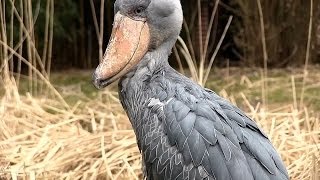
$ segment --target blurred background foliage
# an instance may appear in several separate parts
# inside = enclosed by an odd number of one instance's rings
[[[230,15],[233,15],[233,20],[219,52],[218,56],[215,61],[216,65],[221,66],[229,65],[234,66],[263,66],[263,50],[261,40],[262,39],[257,0],[221,0],[213,24],[212,28],[208,29],[210,18],[215,4],[215,0],[201,0],[201,29],[204,35],[209,29],[211,32],[210,43],[208,47],[209,54],[212,54]],[[98,64],[99,54],[98,38],[97,38],[90,4],[90,0],[66,0],[62,1],[54,1],[54,8],[52,60],[52,66],[53,70],[75,68],[93,68]],[[261,0],[264,22],[267,52],[268,54],[268,68],[276,67],[299,66],[304,65],[308,36],[308,30],[310,14],[310,2],[302,0]],[[199,39],[198,8],[194,8],[198,0],[183,1],[182,2],[184,10],[185,22],[188,29],[183,28],[182,37],[190,36],[192,42],[192,46],[199,47]],[[41,49],[44,43],[46,16],[45,17],[47,0],[32,0],[32,8],[35,14],[40,13],[35,20],[35,36],[37,49]],[[314,1],[313,16],[313,26],[311,42],[311,62],[316,63],[320,63],[319,56],[320,46],[319,37],[320,17],[320,1]],[[113,4],[114,0],[106,0],[104,4],[105,8],[103,48],[107,45],[112,26],[113,16]],[[2,5],[6,4],[7,24],[9,28],[11,10],[9,0],[3,0]],[[101,0],[93,0],[96,15],[99,23]],[[19,22],[15,19],[13,32],[15,41],[19,40]],[[199,51],[195,50],[196,59],[199,59]],[[16,8],[21,1],[15,0]],[[173,59],[171,64],[176,64]]]
[[[0,0],[0,117],[0,169],[6,170],[0,175],[0,179],[64,179],[88,179],[88,177],[99,179],[139,179],[141,174],[140,155],[136,147],[136,139],[124,112],[119,103],[115,83],[104,91],[98,91],[91,83],[91,75],[108,43],[113,21],[113,0]],[[181,35],[173,51],[170,61],[177,68],[198,83],[213,90],[247,112],[266,131],[286,163],[291,179],[319,179],[319,164],[320,70],[320,0],[180,0],[183,6],[185,19]],[[215,68],[211,70],[213,59]]]

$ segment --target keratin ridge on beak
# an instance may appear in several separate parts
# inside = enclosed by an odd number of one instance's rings
[[[102,60],[99,65],[96,69],[93,75],[93,84],[99,89],[103,88],[107,86],[121,77],[130,71],[133,67],[139,63],[148,50],[149,43],[150,39],[150,34],[148,24],[144,21],[138,20],[134,20],[129,17],[123,15],[118,12],[115,16],[113,28],[111,36],[106,51]]]

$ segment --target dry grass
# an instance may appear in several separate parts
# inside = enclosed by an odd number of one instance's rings
[[[53,96],[49,98],[33,97],[29,95],[20,95],[14,83],[7,81],[4,85],[6,94],[1,98],[0,111],[0,178],[9,179],[97,179],[141,179],[141,160],[139,152],[136,146],[136,140],[130,124],[125,115],[114,91],[99,92],[96,98],[90,99],[82,97],[85,101],[80,101],[71,107],[65,107],[64,103]],[[320,127],[319,114],[314,113],[305,108],[297,111],[295,103],[266,111],[260,105],[252,106],[243,93],[243,101],[247,106],[248,112],[267,133],[280,153],[288,168],[291,179],[319,179],[320,175],[320,150]],[[226,91],[221,91],[223,96],[230,98]],[[261,86],[262,83],[253,83],[249,86]],[[75,92],[81,97],[81,93]]]
[[[29,95],[24,96],[20,96],[13,85],[6,85],[6,95],[1,99],[0,118],[0,161],[0,178],[17,179],[23,178],[32,179],[40,178],[51,179],[92,179],[108,177],[110,179],[137,179],[141,173],[140,156],[136,146],[134,133],[132,131],[129,123],[119,103],[115,102],[116,98],[113,93],[104,93],[100,95],[106,97],[98,100],[93,100],[84,104],[79,103],[67,110],[59,101],[52,99],[34,98]]]
[[[53,24],[54,0],[48,0],[46,18],[45,47],[41,55],[36,46],[34,27],[38,11],[32,12],[31,0],[21,2],[19,8],[12,6],[15,1],[9,0],[9,4],[12,9],[10,19],[14,17],[19,23],[19,42],[12,44],[13,37],[8,38],[8,33],[13,35],[13,31],[7,32],[5,20],[3,1],[1,1],[0,14],[0,98],[0,179],[138,179],[142,179],[141,170],[141,158],[136,144],[136,140],[130,124],[120,104],[115,91],[109,91],[99,92],[96,96],[88,97],[73,87],[61,87],[58,92],[49,81],[50,76]],[[298,107],[299,95],[306,96],[296,89],[296,78],[303,79],[303,88],[309,88],[320,87],[318,69],[306,76],[307,69],[289,79],[289,85],[271,78],[261,78],[256,80],[243,76],[242,80],[245,87],[239,94],[248,112],[267,133],[282,156],[288,168],[291,179],[301,180],[306,179],[320,179],[320,128],[319,113],[312,112],[312,107]],[[261,90],[267,79],[269,92],[274,88],[285,88],[292,89],[292,100],[285,105],[275,107],[269,104],[268,110],[246,97],[253,90]],[[18,57],[17,79],[17,84],[27,84],[29,93],[25,95],[18,91],[17,85],[13,79],[13,56]],[[185,43],[181,40],[182,50],[182,55],[187,57],[192,65],[195,59]],[[28,77],[19,83],[21,66],[22,62],[28,66]],[[233,74],[228,71],[226,87],[236,83],[234,79],[238,74]],[[79,100],[77,103],[67,103],[66,94],[71,95],[75,94]],[[97,35],[101,41],[103,23],[96,22]],[[223,90],[219,93],[234,102],[233,94],[227,90]],[[195,74],[204,77],[205,69],[198,71],[194,64]],[[27,57],[22,56],[23,43],[27,44]],[[206,47],[201,51],[207,51]],[[207,36],[206,43],[209,39]]]

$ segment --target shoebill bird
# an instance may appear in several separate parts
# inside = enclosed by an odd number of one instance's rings
[[[204,88],[176,71],[169,65],[168,58],[180,32],[183,20],[183,15],[180,0],[116,0],[114,7],[115,14],[112,34],[103,59],[95,71],[93,77],[93,84],[100,89],[119,79],[119,92],[120,100],[130,120],[137,139],[137,143],[143,159],[143,168],[145,179],[164,180],[186,179],[249,180],[285,180],[289,179],[285,166],[277,152],[264,132],[242,111],[212,91]]]

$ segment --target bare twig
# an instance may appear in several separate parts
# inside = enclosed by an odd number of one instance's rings
[[[199,84],[203,85],[204,84],[203,81],[204,70],[205,56],[203,46],[202,22],[201,5],[201,0],[199,0],[197,1],[198,13],[198,37],[199,41],[200,63],[198,71],[199,71]]]
[[[13,33],[14,29],[13,31],[14,26],[13,22],[14,18],[14,6],[12,5],[11,4],[10,20],[10,47],[13,47],[13,41],[14,41],[13,37]],[[13,77],[14,67],[13,58],[10,58],[9,60],[9,64],[10,76]],[[15,0],[13,0],[13,5],[15,2]]]
[[[227,23],[221,36],[219,41],[213,54],[210,59],[209,63],[205,76],[204,75],[203,86],[206,83],[209,77],[210,72],[214,61],[218,53],[223,41],[230,26],[233,18],[234,17],[230,16]]]
[[[96,35],[98,40],[99,48],[99,61],[101,61],[103,56],[103,46],[102,48],[103,42],[103,29],[104,23],[103,21],[104,17],[100,16],[100,28],[98,22],[95,8],[93,0],[90,0],[90,3],[92,15],[95,27]],[[104,0],[102,0],[101,3],[100,13],[104,14]],[[103,3],[103,7],[102,5]]]
[[[48,80],[50,77],[51,71],[52,55],[53,39],[54,23],[54,0],[50,0],[51,4],[50,18],[49,27],[49,37],[48,54],[48,58],[47,67],[46,71],[48,75],[47,76]]]
[[[19,47],[19,53],[22,57],[23,52],[23,48],[22,43],[24,41],[23,28],[23,23],[21,20],[19,23],[19,34],[20,40],[19,45],[21,42],[21,45]],[[17,83],[18,88],[20,84],[21,68],[22,62],[20,58],[19,57],[17,64],[18,64],[17,67],[17,77],[16,79]],[[20,0],[19,5],[20,3],[20,6],[21,18],[24,19],[24,14],[23,10],[24,11],[23,3],[22,1],[24,0]],[[1,68],[0,70],[1,72]]]
[[[36,75],[40,77],[48,86],[55,94],[58,98],[59,99],[60,99],[64,106],[68,109],[70,109],[69,105],[68,105],[64,99],[60,94],[53,86],[43,74],[37,69],[33,66],[31,62],[24,58],[13,49],[12,48],[8,46],[6,42],[0,41],[0,44],[8,49],[12,53],[19,58],[27,65],[28,65],[29,68],[36,73]]]
[[[105,0],[101,0],[100,11],[100,24],[99,39],[98,38],[99,44],[99,59],[101,60],[103,57],[103,45],[104,29],[104,12],[105,4]]]
[[[308,67],[310,56],[310,50],[312,34],[313,20],[313,0],[310,0],[310,14],[309,21],[308,38],[306,50],[305,62],[304,69],[303,82],[301,94],[300,99],[300,103],[299,108],[301,109],[303,106],[304,102],[305,84],[306,80],[308,76]]]
[[[264,69],[263,75],[262,77],[263,81],[262,92],[262,97],[263,103],[267,109],[268,105],[268,99],[267,101],[268,95],[268,90],[267,92],[268,87],[268,83],[267,79],[268,75],[268,54],[267,50],[266,39],[264,23],[264,18],[261,4],[261,0],[257,0],[259,15],[260,20],[261,36],[261,41],[263,49]]]

